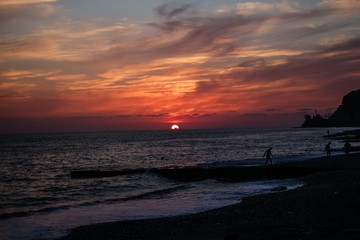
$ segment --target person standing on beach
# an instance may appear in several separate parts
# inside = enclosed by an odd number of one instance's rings
[[[344,146],[344,150],[346,155],[349,155],[351,147],[351,145],[349,141],[347,141]]]
[[[270,148],[266,150],[263,156],[267,155],[266,156],[266,165],[267,165],[269,161],[271,165],[272,163],[272,155],[273,157],[271,150],[272,150],[271,146]]]
[[[331,142],[330,141],[327,145],[326,143],[325,150],[327,154],[327,158],[330,158],[331,154],[330,146]]]

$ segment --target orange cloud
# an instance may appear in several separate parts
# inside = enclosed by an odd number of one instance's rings
[[[319,5],[323,7],[338,9],[353,9],[351,10],[359,9],[360,7],[360,2],[356,0],[323,0]]]
[[[44,3],[51,2],[55,2],[58,0],[3,0],[0,2],[0,6],[15,5],[22,5],[29,4]]]

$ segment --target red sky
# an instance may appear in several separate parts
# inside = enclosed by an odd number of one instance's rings
[[[360,88],[360,2],[355,0],[291,1],[243,1],[227,0],[167,1],[163,0],[145,1],[107,1],[5,0],[0,2],[0,133],[165,129],[176,123],[183,129],[200,128],[261,127],[289,127],[300,126],[306,113],[330,114],[341,102],[342,95]]]

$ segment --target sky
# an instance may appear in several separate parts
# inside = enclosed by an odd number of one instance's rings
[[[0,0],[0,133],[98,131],[143,130],[170,129],[172,124],[178,124],[181,129],[214,128],[293,127],[301,125],[305,114],[319,114],[327,116],[336,110],[345,94],[360,87],[360,0],[280,1],[192,0],[178,1],[156,0]]]

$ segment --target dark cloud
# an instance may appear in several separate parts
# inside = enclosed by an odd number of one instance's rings
[[[212,117],[217,115],[217,113],[205,114],[194,113],[194,114],[182,116],[185,118],[205,118]]]
[[[269,112],[273,112],[278,111],[281,109],[269,108],[271,109],[267,109],[264,111]]]
[[[182,56],[187,56],[190,54],[204,53],[218,57],[224,56],[232,52],[245,43],[241,40],[243,37],[255,32],[262,22],[266,21],[266,18],[257,17],[256,19],[246,18],[240,15],[229,15],[221,17],[195,17],[187,18],[175,21],[166,21],[162,23],[149,23],[148,25],[161,31],[162,38],[166,40],[170,36],[176,35],[181,36],[170,41],[160,44],[158,38],[148,38],[145,42],[139,41],[139,47],[126,48],[122,45],[113,47],[104,55],[99,57],[100,60],[96,60],[96,63],[107,61],[109,62],[118,61],[118,63],[125,62],[128,64],[142,62],[164,58]],[[218,41],[222,39],[234,39],[230,41]]]
[[[217,115],[215,114],[217,113],[213,113],[211,114],[202,114],[201,117],[209,117]]]
[[[212,92],[218,90],[218,89],[220,86],[219,82],[215,81],[199,81],[201,82],[197,82],[197,85],[196,89],[197,93],[207,93]]]
[[[330,53],[342,51],[348,51],[359,50],[360,48],[360,35],[359,37],[350,39],[350,40],[336,44],[333,45],[324,49],[323,52],[326,53]]]
[[[196,16],[186,16],[173,20],[168,18],[181,14],[195,7],[191,4],[164,4],[157,8],[158,15],[169,17],[164,21],[159,23],[153,22],[146,25],[159,30],[164,40],[170,36],[183,36],[161,44],[156,44],[159,42],[157,38],[152,39],[150,38],[136,48],[129,49],[122,47],[113,47],[105,57],[112,60],[116,59],[121,62],[125,59],[127,64],[132,62],[146,61],[149,59],[163,58],[181,56],[192,54],[203,53],[209,54],[215,57],[222,57],[232,53],[240,47],[246,46],[252,41],[265,41],[261,39],[255,39],[258,30],[270,21],[274,20],[279,21],[293,22],[318,18],[323,17],[331,13],[327,10],[319,10],[291,12],[245,15],[237,14],[233,12],[219,15],[204,16],[200,14]],[[300,27],[290,27],[278,28],[273,32],[267,33],[265,45],[269,43],[275,46],[284,46],[284,41],[288,46],[293,48],[295,43],[292,40],[303,38],[318,34],[324,34],[348,26],[348,23],[325,23],[318,26],[307,25]],[[264,60],[257,59],[252,61],[247,64],[260,64]],[[226,38],[229,41],[221,41]]]
[[[251,59],[247,61],[245,61],[235,66],[236,67],[249,67],[262,66],[266,64],[266,61],[263,59]]]
[[[267,114],[260,112],[262,113],[251,113],[240,115],[240,117],[264,117],[269,116]]]
[[[133,116],[129,115],[117,115],[114,117],[119,118],[130,118]]]
[[[161,16],[169,18],[171,18],[175,16],[186,12],[193,8],[194,6],[193,4],[189,4],[171,3],[166,3],[162,5],[155,9],[158,15]]]
[[[153,118],[163,117],[169,115],[168,113],[164,113],[160,114],[156,114],[146,115],[146,117]]]
[[[172,32],[183,28],[183,29],[187,28],[187,23],[183,21],[168,21],[162,24],[154,23],[148,23],[147,25],[155,28],[160,30],[164,32]]]
[[[217,16],[208,16],[190,17],[173,21],[166,21],[163,23],[151,23],[150,25],[164,32],[164,34],[172,34],[178,31],[188,32],[184,37],[161,47],[156,49],[158,51],[168,52],[173,54],[184,53],[196,53],[203,52],[212,53],[216,56],[223,56],[233,51],[239,47],[247,45],[252,35],[267,22],[273,20],[278,21],[280,20],[285,23],[292,22],[296,23],[300,21],[314,20],[331,15],[333,10],[317,8],[319,9],[296,11],[298,12],[291,12],[260,14],[246,15],[230,13]],[[315,35],[324,34],[348,27],[352,24],[348,22],[325,22],[325,23],[313,26],[309,24],[299,27],[290,27],[279,28],[274,31],[267,34],[267,42],[276,41],[271,44],[282,44],[285,40],[289,45],[293,39],[297,40]],[[233,41],[223,42],[217,40],[226,38]]]
[[[309,37],[339,30],[347,27],[351,25],[350,23],[346,22],[341,22],[337,23],[328,23],[316,25],[309,24],[298,27],[294,27],[290,29],[284,29],[283,33],[278,33],[280,37],[281,36],[285,36],[289,40],[291,39],[298,40]]]
[[[358,68],[358,63],[356,62],[359,56],[355,51],[352,55],[351,51],[360,47],[360,43],[359,39],[355,39],[330,47],[323,47],[319,46],[318,49],[309,54],[304,54],[292,57],[291,56],[287,57],[285,63],[274,66],[267,64],[259,64],[254,71],[249,71],[235,70],[227,76],[228,78],[235,79],[242,82],[261,82],[265,81],[271,83],[283,79],[288,79],[282,84],[289,84],[288,86],[284,85],[283,87],[298,86],[306,86],[306,83],[314,83],[315,79],[320,81],[316,84],[321,86],[321,82],[325,84],[339,78],[346,77],[349,79],[348,74],[357,70]],[[340,50],[346,52],[343,54],[334,54],[335,52]],[[242,64],[246,66],[252,65],[252,61]],[[326,53],[333,53],[333,55],[322,55]]]
[[[20,20],[25,20],[27,21],[40,19],[50,14],[54,11],[52,7],[50,5],[46,4],[26,4],[24,5],[16,5],[4,6],[0,6],[0,28],[4,27],[8,25],[16,22]]]
[[[284,12],[279,14],[275,13],[276,14],[271,15],[270,14],[271,18],[283,21],[288,21],[286,22],[292,21],[296,21],[310,19],[314,20],[329,16],[329,15],[333,14],[334,10],[326,8],[314,8],[312,9],[298,9],[301,11],[294,11]]]

